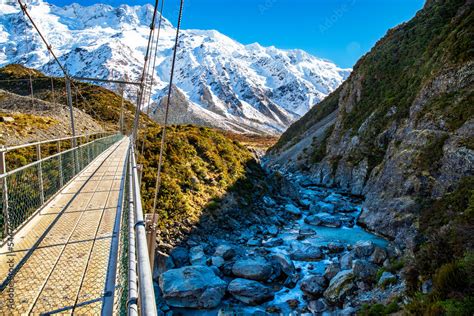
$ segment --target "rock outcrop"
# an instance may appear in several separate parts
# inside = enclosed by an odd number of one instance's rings
[[[474,113],[472,103],[472,93],[474,86],[474,59],[472,53],[472,39],[468,27],[473,1],[450,0],[446,1],[431,1],[411,20],[389,31],[370,52],[359,60],[350,77],[342,86],[287,130],[266,158],[267,166],[281,172],[292,171],[304,172],[311,183],[339,187],[353,194],[366,196],[359,222],[362,225],[413,249],[418,228],[420,202],[436,199],[456,189],[461,179],[474,175]]]
[[[211,268],[204,266],[189,266],[181,268],[169,270],[161,275],[159,281],[159,285],[163,294],[163,297],[168,305],[175,307],[196,308],[212,308],[218,306],[225,293],[227,285],[223,280],[216,276]]]

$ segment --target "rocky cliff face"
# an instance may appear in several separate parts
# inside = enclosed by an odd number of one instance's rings
[[[429,1],[421,11],[410,21],[391,30],[376,45],[373,49],[358,62],[350,78],[338,89],[321,103],[288,129],[279,142],[268,154],[268,165],[274,168],[302,171],[308,174],[315,183],[343,188],[352,193],[365,196],[364,209],[359,219],[360,223],[411,248],[418,232],[420,206],[423,201],[439,198],[457,188],[460,179],[474,175],[474,118],[473,95],[474,80],[473,35],[473,13],[471,0],[450,0],[446,1]]]

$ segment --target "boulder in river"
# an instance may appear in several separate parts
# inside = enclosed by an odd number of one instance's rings
[[[218,256],[213,256],[212,258],[211,256],[211,261],[212,265],[218,268],[220,268],[224,265],[225,261],[222,257]]]
[[[215,251],[214,256],[219,256],[223,258],[225,260],[229,260],[231,259],[235,256],[236,252],[232,246],[223,244],[218,246]]]
[[[226,282],[217,277],[211,268],[204,266],[189,266],[181,268],[169,270],[161,275],[159,281],[159,285],[163,294],[163,297],[168,305],[175,307],[194,308],[213,308],[219,305],[224,294],[227,286]]]
[[[349,252],[341,256],[340,258],[340,262],[341,270],[347,270],[351,269],[352,265],[352,261],[354,260],[354,254],[351,252]]]
[[[334,216],[330,214],[326,213],[318,213],[320,214],[316,214],[308,216],[304,219],[304,222],[311,225],[317,226],[321,226],[337,228],[342,226],[342,223],[337,216]]]
[[[373,252],[375,248],[375,246],[373,242],[371,241],[358,241],[354,246],[354,252],[356,256],[360,258],[369,257]]]
[[[297,237],[302,237],[303,240],[306,237],[313,236],[317,234],[317,233],[314,229],[308,228],[301,228],[298,234],[300,235]]]
[[[290,256],[292,260],[303,261],[315,261],[323,258],[325,256],[322,252],[320,247],[312,245],[306,244],[303,244],[296,246]]]
[[[309,302],[308,307],[309,311],[314,314],[318,315],[328,310],[328,305],[325,299],[323,298],[319,298],[321,299],[311,301]]]
[[[289,203],[285,205],[285,211],[293,215],[300,216],[301,214],[301,210],[293,204]]]
[[[267,228],[268,234],[273,235],[271,236],[276,236],[278,234],[279,230],[277,226],[276,225],[272,225]]]
[[[322,296],[327,286],[327,281],[324,276],[320,275],[312,275],[303,279],[300,286],[301,290],[307,294],[317,298],[318,297]]]
[[[250,280],[238,278],[231,281],[227,289],[228,291],[233,297],[242,302],[249,305],[257,305],[269,300],[273,299],[274,295],[271,289],[254,280]]]
[[[247,246],[253,247],[257,247],[262,245],[262,243],[261,239],[257,238],[252,238],[247,241]]]
[[[352,270],[344,270],[340,272],[330,281],[329,286],[324,292],[324,296],[329,302],[333,304],[337,304],[341,302],[351,293],[354,288],[354,275]]]
[[[324,276],[327,280],[330,280],[341,270],[338,263],[332,262],[326,266]]]
[[[271,264],[261,257],[257,259],[245,259],[239,260],[235,262],[232,268],[232,273],[236,276],[247,279],[256,280],[266,280],[271,276],[272,272],[272,268]]]
[[[355,218],[353,216],[347,215],[342,215],[344,216],[340,216],[339,219],[341,221],[342,225],[352,228],[355,224]]]
[[[189,252],[190,260],[191,264],[194,265],[206,265],[207,259],[202,246],[194,246],[196,247],[192,247]]]
[[[295,267],[293,262],[290,258],[290,257],[282,253],[275,253],[271,255],[271,259],[274,263],[279,265],[280,269],[288,276],[293,276],[295,273]]]
[[[330,214],[334,213],[335,209],[335,206],[332,204],[319,201],[311,205],[310,210],[311,213],[330,213]]]
[[[273,237],[275,238],[272,238],[265,240],[262,242],[262,246],[270,248],[273,247],[279,246],[283,244],[283,239],[278,237]]]
[[[339,253],[345,250],[345,245],[340,242],[336,242],[338,241],[334,242],[329,242],[327,245],[327,246],[329,253]]]

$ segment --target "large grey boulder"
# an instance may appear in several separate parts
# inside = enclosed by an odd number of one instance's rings
[[[292,260],[303,261],[314,261],[322,259],[324,256],[323,252],[322,252],[320,247],[312,245],[311,245],[302,244],[295,247],[290,256]]]
[[[319,201],[312,205],[311,204],[310,211],[312,213],[329,213],[331,214],[335,212],[335,206],[332,204]]]
[[[174,307],[195,308],[205,308],[203,309],[213,308],[219,305],[223,296],[224,296],[227,285],[223,280],[216,276],[212,269],[206,266],[188,266],[182,268],[169,270],[161,275],[159,281],[159,285],[167,304]]]
[[[354,259],[354,254],[351,252],[349,252],[340,257],[340,264],[341,270],[348,270],[352,268],[352,262]]]
[[[328,305],[325,299],[323,298],[319,298],[321,299],[311,301],[309,302],[308,307],[309,311],[313,313],[314,314],[318,315],[328,310]]]
[[[202,246],[194,246],[196,247],[192,247],[189,252],[190,260],[191,264],[194,265],[206,265],[207,259]]]
[[[219,256],[223,258],[225,260],[229,260],[233,258],[235,256],[236,252],[234,248],[232,246],[223,244],[218,246],[215,251],[214,256]]]
[[[373,281],[377,272],[378,268],[376,265],[365,260],[358,259],[353,261],[352,266],[353,273],[356,278],[365,282],[369,282]]]
[[[275,238],[272,238],[265,240],[262,242],[262,246],[269,248],[274,247],[281,246],[283,243],[284,242],[282,238],[278,237],[273,237]]]
[[[290,203],[285,205],[285,211],[293,215],[300,216],[301,214],[301,210],[293,204]]]
[[[180,268],[189,264],[189,252],[187,248],[181,247],[175,247],[171,252],[170,254],[176,267]]]
[[[333,304],[337,304],[341,302],[351,293],[355,286],[353,282],[354,280],[354,275],[352,270],[343,270],[336,275],[330,282],[328,288],[324,291],[324,296],[327,300]]]
[[[155,262],[153,274],[153,278],[156,282],[157,281],[162,273],[174,268],[175,268],[174,262],[173,261],[171,257],[167,254],[157,250],[155,253]]]
[[[245,259],[236,261],[232,268],[232,273],[236,276],[247,279],[256,280],[264,280],[268,279],[271,275],[273,270],[271,264],[261,257],[257,259]]]
[[[385,260],[387,257],[387,253],[384,249],[377,246],[376,246],[371,256],[370,257],[370,261],[378,265],[382,265]]]
[[[341,271],[340,267],[338,263],[333,262],[329,264],[328,264],[325,269],[324,276],[327,280],[330,280]]]
[[[337,228],[342,226],[342,223],[337,216],[334,216],[330,214],[326,213],[318,213],[320,214],[316,214],[308,216],[304,219],[304,222],[311,225],[318,226],[323,226],[328,227]]]
[[[284,254],[280,253],[274,253],[276,254],[272,254],[270,258],[271,258],[272,262],[273,262],[278,265],[281,270],[284,273],[288,276],[293,276],[296,272],[294,263],[293,262],[290,257]]]
[[[300,287],[303,292],[317,298],[321,296],[324,292],[327,286],[327,281],[325,277],[321,275],[313,275],[307,277],[302,280]]]
[[[354,249],[353,249],[356,256],[360,258],[369,257],[373,252],[375,248],[375,246],[373,242],[371,241],[359,241],[354,245]]]
[[[256,281],[238,278],[231,281],[227,289],[228,291],[233,297],[242,302],[249,305],[257,305],[269,300],[273,299],[274,295],[271,289],[267,287]]]
[[[345,246],[343,243],[339,242],[335,241],[337,242],[329,242],[327,245],[328,251],[331,253],[339,253],[345,250]]]

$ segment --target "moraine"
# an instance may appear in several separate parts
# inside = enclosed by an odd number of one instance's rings
[[[156,291],[160,293],[157,305],[165,312],[192,315],[231,315],[235,314],[258,315],[288,314],[292,312],[307,314],[338,311],[342,314],[353,314],[364,304],[386,301],[401,294],[404,286],[397,266],[399,250],[386,240],[364,230],[357,225],[357,218],[361,211],[361,198],[346,195],[336,190],[310,185],[302,176],[285,174],[285,182],[291,185],[292,194],[277,194],[262,197],[261,206],[269,216],[254,225],[242,225],[236,230],[216,234],[200,230],[191,233],[186,240],[172,250],[169,257],[164,254],[158,258],[159,268],[155,271]]]

